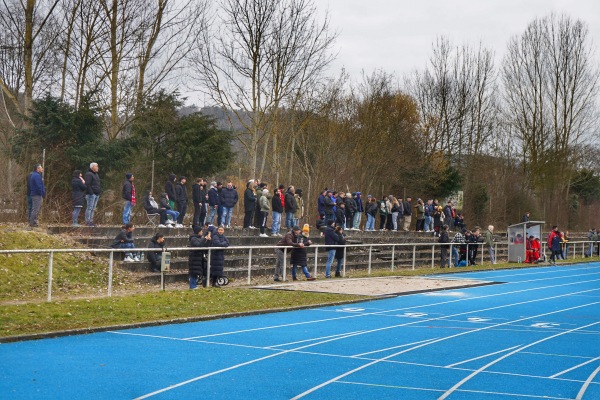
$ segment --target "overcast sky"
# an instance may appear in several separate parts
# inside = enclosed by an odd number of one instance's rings
[[[416,69],[422,69],[426,66],[434,40],[441,35],[448,37],[454,45],[471,44],[474,48],[481,41],[486,48],[494,50],[497,64],[502,59],[508,40],[513,36],[521,34],[529,23],[537,17],[544,17],[552,12],[566,14],[574,19],[580,19],[587,23],[596,53],[596,59],[600,60],[598,47],[600,42],[600,0],[427,0],[415,1],[371,0],[315,0],[315,4],[321,12],[329,11],[331,28],[340,32],[335,45],[338,56],[330,71],[330,75],[337,75],[343,66],[354,80],[360,79],[361,69],[368,74],[377,69],[396,74],[400,78]]]

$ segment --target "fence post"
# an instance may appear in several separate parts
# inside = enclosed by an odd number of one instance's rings
[[[368,274],[372,273],[371,272],[372,253],[372,246],[369,246],[369,250],[368,267]]]
[[[497,252],[498,247],[497,243],[494,243],[494,252],[496,264],[498,261],[498,250]]]
[[[454,265],[453,246],[454,247],[452,243],[450,243],[449,254],[449,260],[448,264],[449,268],[452,268]]]
[[[251,270],[252,252],[252,247],[249,248],[248,263],[248,274],[247,283],[250,284],[251,282]]]
[[[346,275],[346,263],[347,247],[348,246],[344,245],[344,250],[343,267],[342,276],[345,277]]]
[[[48,287],[47,298],[47,302],[51,302],[52,300],[52,291],[53,271],[53,252],[49,252],[48,276]]]
[[[287,247],[285,247],[284,250],[284,254],[282,276],[282,280],[285,281],[286,281],[286,274],[287,264],[286,266],[287,258]]]
[[[434,269],[435,267],[435,244],[432,244],[431,261],[431,268]]]
[[[206,271],[207,276],[204,278],[206,278],[207,286],[205,287],[209,287],[211,283],[210,275],[211,263],[211,250],[209,247],[208,251],[207,262],[207,267]]]
[[[391,266],[391,270],[394,271],[394,270],[395,264],[394,266],[395,260],[395,245],[392,245],[392,255]]]
[[[416,245],[413,245],[413,251],[412,266],[412,270],[415,270],[416,256]]]
[[[114,256],[114,252],[112,251],[110,252],[109,261],[108,280],[108,297],[112,297],[112,285]]]
[[[314,275],[313,275],[316,279],[317,275],[318,259],[318,247],[315,247],[314,265]]]
[[[481,247],[482,245],[481,254],[481,265],[483,265],[484,261],[484,245],[482,242]]]

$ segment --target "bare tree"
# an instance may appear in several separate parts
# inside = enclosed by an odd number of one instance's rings
[[[215,103],[230,110],[245,130],[238,137],[250,157],[249,171],[254,177],[258,168],[259,145],[267,146],[276,133],[278,110],[282,107],[290,107],[301,94],[304,87],[319,77],[332,58],[329,51],[336,34],[329,34],[328,17],[321,23],[314,17],[315,9],[312,0],[287,0],[276,2],[265,0],[222,0],[216,13],[216,28],[198,34],[197,47],[190,60],[202,89]],[[263,159],[267,148],[263,147]]]

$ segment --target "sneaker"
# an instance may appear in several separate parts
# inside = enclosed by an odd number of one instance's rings
[[[175,228],[183,228],[185,227],[181,224],[177,224],[176,223]]]
[[[264,234],[260,234],[259,237],[270,237],[268,235],[263,233]]]
[[[298,280],[297,277],[293,277],[292,279],[293,281],[297,281]]]
[[[229,229],[232,227],[229,225],[227,225],[226,228]]]
[[[135,261],[134,258],[133,258],[129,256],[127,256],[124,260],[124,262],[133,262]]]
[[[175,228],[175,225],[171,224],[167,225],[168,228]]]
[[[311,276],[309,277],[307,277],[306,280],[308,281],[312,281],[316,280],[316,278]]]
[[[162,224],[160,224],[159,223],[158,228],[166,228],[166,225]]]
[[[335,273],[335,277],[341,277],[341,273],[336,271]]]
[[[141,260],[139,256],[135,256],[134,259],[135,262],[140,262]]]
[[[257,229],[257,228],[253,226],[249,226],[249,229]]]

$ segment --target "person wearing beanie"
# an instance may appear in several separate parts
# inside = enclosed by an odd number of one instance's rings
[[[300,267],[307,281],[313,281],[316,279],[310,275],[307,266],[307,251],[306,247],[310,246],[312,243],[309,239],[309,225],[305,223],[300,234],[299,227],[295,226],[292,230],[295,237],[294,241],[300,245],[298,247],[294,247],[291,251],[292,278],[295,282],[297,279],[297,267]]]
[[[123,185],[122,190],[122,197],[125,201],[124,204],[124,208],[122,218],[123,224],[126,224],[130,222],[131,215],[131,211],[132,207],[136,205],[136,193],[134,183],[134,177],[132,173],[126,173],[125,176],[126,179]]]
[[[202,286],[207,287],[207,280],[206,273],[207,267],[206,260],[207,250],[194,250],[189,252],[188,264],[189,272],[189,285],[190,289],[196,289],[200,280],[202,281]],[[195,248],[211,246],[212,236],[207,223],[204,227],[198,226],[193,226],[193,235],[190,236],[188,240],[188,246]]]
[[[271,209],[271,197],[269,190],[265,188],[263,189],[259,200],[260,210],[260,218],[259,222],[260,232],[260,237],[269,237],[265,232],[266,224],[269,213]]]
[[[181,176],[176,186],[176,197],[177,209],[179,212],[176,228],[183,228],[183,221],[186,214],[187,208],[188,198],[187,189],[185,185],[188,179],[184,176]]]

